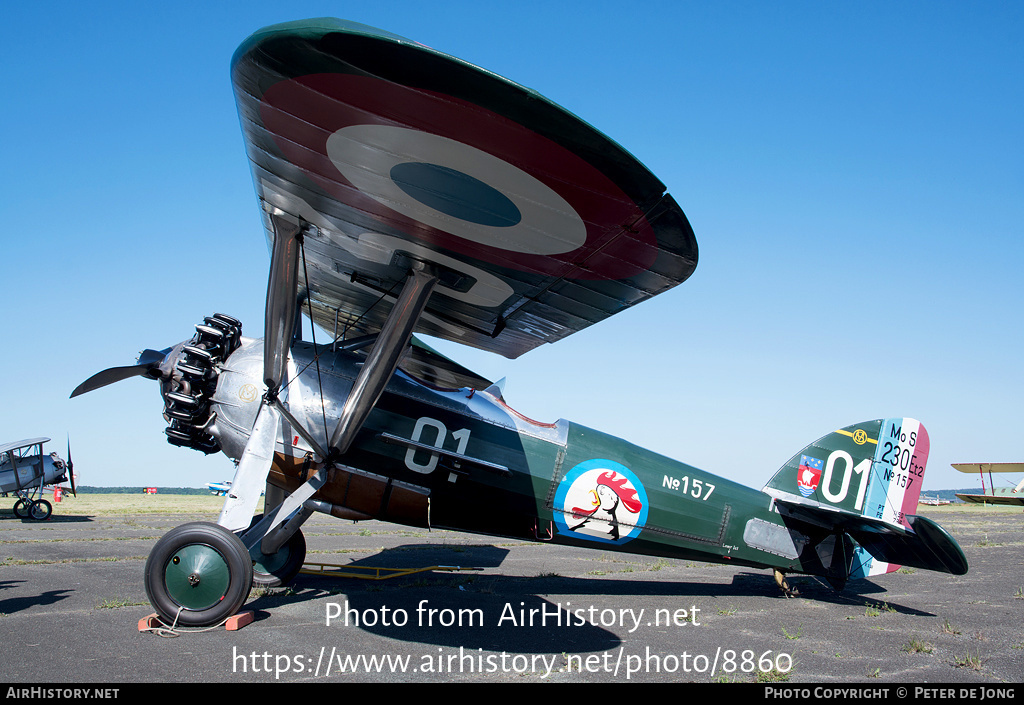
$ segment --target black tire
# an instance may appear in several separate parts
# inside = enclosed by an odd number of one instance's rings
[[[13,510],[16,517],[23,519],[29,518],[29,513],[30,503],[24,499],[19,499],[15,504]]]
[[[276,555],[270,556],[260,553],[258,557],[253,557],[253,585],[264,588],[279,587],[289,584],[298,574],[304,564],[306,553],[306,543],[302,532],[298,529],[279,550]],[[250,524],[250,528],[264,518],[262,514],[255,516]]]
[[[42,499],[31,503],[28,509],[28,513],[31,518],[38,521],[45,521],[52,515],[52,506],[50,502]]]
[[[198,627],[218,624],[239,611],[247,599],[252,585],[252,562],[240,539],[230,531],[216,524],[205,522],[195,522],[176,527],[159,540],[148,557],[145,569],[145,586],[150,602],[164,623]]]

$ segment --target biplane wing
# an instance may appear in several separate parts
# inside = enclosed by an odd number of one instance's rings
[[[40,437],[38,438],[34,438],[22,440],[14,442],[10,442],[0,445],[0,455],[3,455],[13,450],[17,450],[34,446],[41,445],[50,441],[50,438],[46,437]]]
[[[1024,505],[1024,479],[1012,488],[1006,487],[996,488],[991,477],[992,473],[1024,473],[1024,463],[953,463],[952,467],[960,472],[967,473],[979,472],[984,490],[981,494],[956,493],[956,497],[964,502],[1000,505]],[[987,471],[989,475],[989,486],[985,487],[984,476]]]
[[[620,146],[577,117],[533,91],[473,65],[398,36],[356,23],[327,18],[280,24],[257,32],[241,45],[232,60],[232,78],[249,160],[270,244],[282,223],[302,229],[304,254],[297,288],[319,326],[341,338],[379,331],[410,269],[428,268],[439,282],[415,331],[515,358],[545,342],[554,342],[677,285],[689,277],[697,264],[697,244],[689,222],[662,183]]]

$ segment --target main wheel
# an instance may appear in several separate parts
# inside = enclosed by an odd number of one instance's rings
[[[297,530],[279,550],[276,554],[268,555],[261,553],[257,556],[253,556],[253,584],[259,587],[278,587],[289,584],[300,571],[304,563],[306,552],[306,543],[301,530]],[[256,524],[262,519],[264,515],[255,515],[250,527]]]
[[[42,499],[31,503],[28,509],[29,516],[34,520],[41,521],[48,519],[52,513],[52,505],[46,500],[42,500]]]
[[[145,588],[150,601],[163,621],[188,626],[207,626],[216,624],[235,614],[245,603],[252,585],[252,562],[240,539],[231,532],[215,523],[195,522],[175,527],[159,540],[147,559],[145,570]]]
[[[24,499],[20,499],[14,504],[13,511],[16,517],[23,519],[28,518],[29,514],[30,502]]]

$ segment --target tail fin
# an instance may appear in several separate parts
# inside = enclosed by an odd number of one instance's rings
[[[966,559],[955,541],[932,522],[914,515],[920,494],[930,446],[928,433],[919,421],[908,418],[889,418],[851,425],[822,437],[793,456],[766,485],[763,491],[773,497],[783,513],[805,522],[851,537],[859,544],[851,552],[841,551],[846,567],[844,571],[833,565],[830,574],[844,573],[842,580],[892,572],[905,565],[960,574],[967,571]]]
[[[790,499],[800,504],[840,510],[881,520],[894,526],[910,527],[905,517],[915,512],[920,493],[930,446],[928,433],[919,421],[907,417],[865,422],[849,426],[827,435],[804,448],[786,463],[764,488],[765,492],[780,499]]]

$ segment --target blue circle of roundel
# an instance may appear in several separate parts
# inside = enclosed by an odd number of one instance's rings
[[[634,473],[622,464],[606,459],[591,459],[577,464],[567,473],[559,484],[554,501],[554,520],[559,534],[571,536],[583,540],[622,545],[637,537],[646,524],[649,508],[648,496],[642,483]],[[641,505],[640,511],[631,517],[630,524],[622,526],[618,540],[585,532],[573,527],[579,524],[578,518],[574,517],[571,505],[575,504],[571,494],[578,494],[580,489],[588,491],[596,473],[610,472],[614,472],[620,478],[626,478],[636,493],[636,499]]]
[[[495,227],[513,227],[521,221],[522,215],[516,205],[500,191],[477,179],[460,171],[440,165],[418,162],[404,162],[395,165],[390,171],[391,180],[410,197],[429,207],[455,218],[481,225]]]

